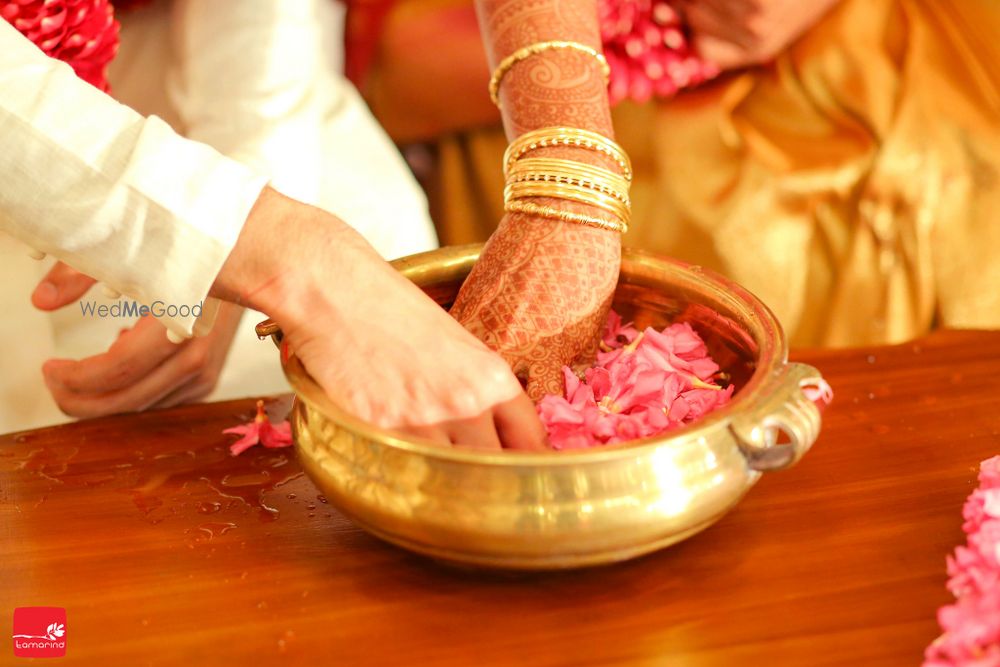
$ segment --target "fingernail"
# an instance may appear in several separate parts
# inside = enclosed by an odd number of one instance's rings
[[[42,281],[36,288],[33,294],[33,299],[44,304],[54,303],[58,297],[58,289],[54,283],[47,281]]]

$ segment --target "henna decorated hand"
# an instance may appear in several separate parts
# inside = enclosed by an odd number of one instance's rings
[[[617,280],[620,263],[620,234],[575,223],[512,213],[504,217],[459,294],[451,315],[503,357],[526,386],[529,396],[536,400],[548,393],[562,393],[562,366],[588,364],[592,361]],[[556,49],[533,54],[505,72],[499,92],[505,128],[510,139],[539,128],[565,126],[597,132],[609,138],[614,138],[604,77],[597,59],[578,50]],[[596,47],[601,44],[596,0],[476,0],[491,68],[520,48],[550,40],[567,40]],[[548,147],[532,151],[532,157],[565,158],[613,170],[619,166],[598,153],[580,148]],[[587,215],[608,215],[581,204],[559,199],[533,198],[532,202]]]
[[[562,393],[562,366],[592,363],[617,281],[620,264],[620,239],[617,233],[590,227],[520,214],[507,214],[487,244],[479,261],[466,281],[451,312],[469,330],[504,357],[519,378],[527,383],[528,395],[536,401],[546,394]]]

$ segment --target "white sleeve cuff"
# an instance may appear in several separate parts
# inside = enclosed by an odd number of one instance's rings
[[[4,148],[0,153],[0,228],[39,251],[49,253],[77,269],[148,305],[160,301],[170,311],[162,321],[174,333],[188,335],[209,325],[215,306],[203,305],[204,318],[198,325],[190,307],[203,302],[236,240],[267,179],[205,145],[181,138],[157,117],[144,118],[76,77],[68,65],[47,57],[9,25],[0,20],[0,136],[4,136]]]

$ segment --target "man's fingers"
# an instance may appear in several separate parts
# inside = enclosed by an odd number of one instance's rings
[[[167,340],[165,328],[151,316],[139,320],[133,328],[120,335],[107,352],[77,361],[69,360],[48,360],[43,366],[43,373],[48,383],[78,394],[105,394],[128,387],[147,375],[167,359],[179,352],[186,343],[177,345]]]
[[[74,392],[53,381],[46,375],[46,382],[58,406],[68,415],[81,418],[87,418],[148,409],[179,389],[196,382],[201,372],[200,350],[197,345],[200,341],[195,341],[180,347],[180,351],[128,386],[110,392]]]
[[[451,447],[451,440],[447,432],[442,425],[425,425],[421,426],[404,426],[392,430],[402,437],[413,436],[428,440],[435,444],[447,447]]]
[[[48,273],[36,287],[31,298],[33,305],[42,310],[54,310],[80,299],[96,281],[96,280],[64,264],[59,261]]]
[[[488,412],[472,419],[450,422],[444,426],[452,444],[457,447],[481,450],[488,450],[499,451],[503,449],[497,433],[492,412]]]
[[[538,417],[533,402],[522,392],[517,397],[497,407],[492,411],[470,419],[452,421],[434,425],[401,427],[395,431],[403,436],[416,436],[441,445],[486,451],[500,451],[504,448],[524,450],[548,450],[545,430]]]
[[[90,418],[129,412],[139,412],[150,408],[180,385],[193,381],[197,375],[176,375],[181,371],[173,364],[169,362],[158,368],[157,372],[145,378],[135,385],[107,394],[77,394],[57,385],[49,384],[50,391],[59,408],[67,415],[78,418]]]
[[[184,404],[197,402],[209,395],[213,390],[215,385],[207,382],[193,382],[180,387],[149,406],[149,409],[161,409],[178,406]]]
[[[494,423],[497,434],[503,447],[508,449],[527,450],[549,450],[545,429],[538,416],[534,403],[525,394],[521,393],[511,400],[496,407],[493,414]]]

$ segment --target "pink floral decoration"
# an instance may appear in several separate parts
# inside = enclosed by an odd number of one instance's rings
[[[264,409],[264,404],[263,400],[257,400],[257,414],[253,420],[245,424],[223,430],[223,434],[236,434],[244,436],[230,446],[231,455],[237,456],[256,444],[260,444],[268,448],[280,448],[290,446],[292,442],[290,423],[286,420],[276,424],[272,424]]]
[[[981,462],[979,477],[980,487],[969,496],[963,508],[963,529],[968,536],[966,545],[957,547],[947,560],[948,588],[957,598],[955,603],[942,607],[938,613],[938,620],[944,632],[926,649],[924,667],[1000,667],[1000,455]]]
[[[79,77],[103,91],[109,90],[106,75],[107,65],[117,52],[119,43],[119,23],[115,20],[112,5],[106,0],[0,0],[0,17],[6,20],[29,39],[48,56],[62,60],[71,66]]]
[[[699,58],[690,44],[679,14],[670,3],[664,0],[599,0],[598,4],[604,53],[611,68],[609,98],[613,105],[628,97],[642,104],[653,96],[670,97],[683,88],[699,84],[718,75],[718,67]]]
[[[538,406],[539,414],[548,431],[550,444],[556,449],[575,449],[618,443],[656,435],[698,419],[728,402],[733,392],[733,386],[723,388],[712,380],[720,368],[709,356],[707,346],[688,323],[677,323],[661,331],[650,328],[640,332],[629,324],[623,324],[620,315],[611,311],[596,364],[580,378],[569,368],[564,369],[565,392],[563,396],[551,395],[544,397]]]

